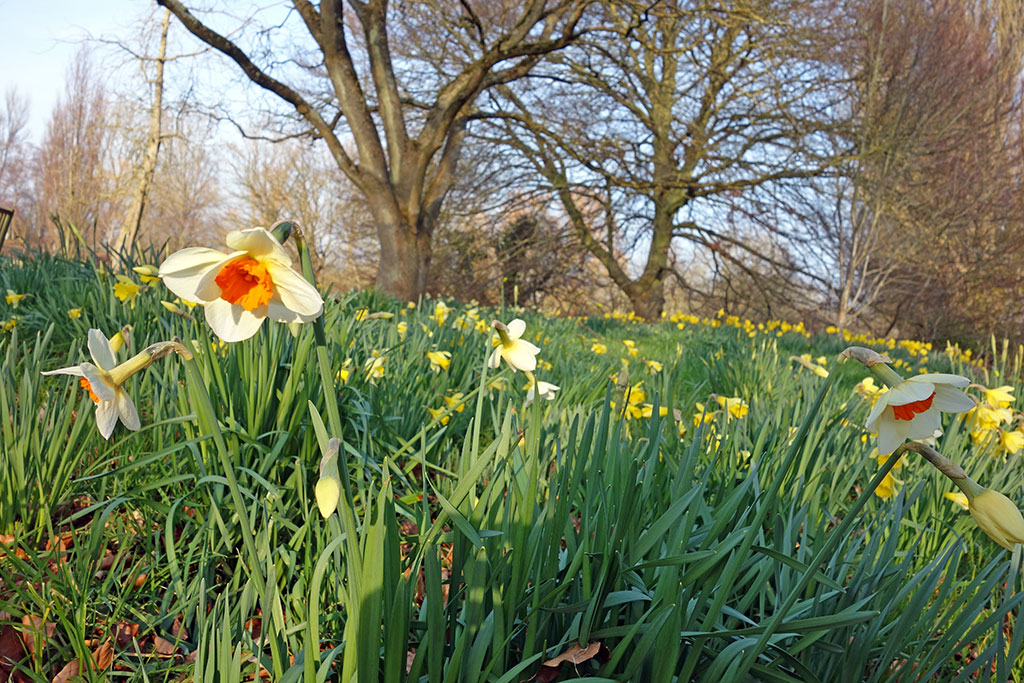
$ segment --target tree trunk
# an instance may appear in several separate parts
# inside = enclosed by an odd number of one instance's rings
[[[398,220],[378,220],[378,235],[381,247],[380,258],[375,285],[380,291],[404,301],[414,301],[425,292],[432,253],[430,234],[424,230],[417,230],[406,222]]]
[[[662,278],[657,278],[644,287],[636,286],[630,287],[627,292],[629,298],[635,314],[649,321],[655,321],[659,320],[664,310],[665,303],[664,282]]]

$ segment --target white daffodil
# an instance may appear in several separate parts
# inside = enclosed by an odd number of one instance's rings
[[[231,231],[225,241],[231,252],[226,254],[217,250],[198,247],[187,248],[169,256],[159,268],[159,276],[170,290],[183,299],[204,304],[207,322],[220,339],[227,342],[243,341],[254,335],[267,317],[283,323],[308,322],[317,318],[323,310],[323,301],[317,289],[291,268],[291,258],[272,234],[262,227]]]
[[[492,324],[498,335],[497,345],[488,360],[488,367],[493,369],[498,367],[502,358],[515,371],[533,372],[537,365],[536,355],[540,352],[540,348],[529,342],[521,339],[526,327],[525,321],[518,319],[514,319],[507,325],[495,320]]]
[[[93,363],[86,363],[41,373],[45,375],[63,374],[81,377],[80,384],[89,394],[96,406],[96,420],[99,431],[105,439],[109,439],[119,418],[126,428],[135,431],[141,428],[139,416],[132,400],[121,385],[133,373],[125,374],[126,366],[130,361],[118,366],[110,343],[99,329],[90,329],[88,333],[88,346]]]
[[[561,387],[544,381],[537,381],[530,385],[527,392],[524,406],[529,406],[538,395],[540,399],[551,401],[555,398],[555,394]]]
[[[975,407],[975,402],[960,389],[968,386],[970,380],[961,376],[949,374],[922,374],[892,384],[889,391],[880,394],[869,415],[866,425],[867,431],[878,433],[878,451],[882,456],[891,453],[908,438],[914,440],[931,437],[941,430],[940,412],[958,413],[967,411]]]

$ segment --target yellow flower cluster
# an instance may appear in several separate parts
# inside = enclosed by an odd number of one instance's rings
[[[975,385],[981,393],[977,406],[966,414],[967,423],[973,442],[978,445],[996,443],[1002,454],[1015,454],[1024,448],[1024,429],[1020,426],[1023,415],[1013,412],[1012,405],[1015,399],[1012,386],[1006,385],[990,389]]]

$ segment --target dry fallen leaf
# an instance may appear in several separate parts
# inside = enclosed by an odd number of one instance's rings
[[[21,636],[27,650],[30,655],[35,653],[35,645],[36,637],[45,631],[44,645],[45,640],[53,636],[56,627],[56,623],[44,623],[42,618],[34,615],[26,614],[21,620],[24,627]]]

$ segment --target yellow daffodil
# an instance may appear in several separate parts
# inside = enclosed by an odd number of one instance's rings
[[[646,365],[648,370],[651,374],[655,374],[661,372],[663,368],[662,364],[660,362],[653,360],[647,360]]]
[[[879,387],[876,385],[873,377],[868,376],[855,386],[855,391],[863,398],[869,401],[873,407],[880,394],[889,390],[885,387]]]
[[[1004,385],[993,389],[985,389],[985,403],[998,408],[1007,408],[1012,405],[1015,399],[1013,395],[1014,387],[1008,385]]]
[[[10,332],[18,324],[20,319],[16,316],[11,317],[13,318],[4,321],[0,321],[0,328],[2,328],[3,332]]]
[[[987,489],[972,498],[969,503],[969,511],[979,528],[997,543],[1008,550],[1012,550],[1014,544],[1024,543],[1024,518],[1015,503],[999,492],[991,489]]]
[[[704,404],[699,402],[695,402],[695,411],[693,415],[693,422],[695,427],[699,427],[701,424],[713,422],[716,418],[717,412],[707,411]]]
[[[878,434],[878,449],[880,454],[891,453],[908,438],[914,440],[931,437],[941,430],[940,412],[965,412],[975,407],[974,401],[959,389],[970,384],[967,378],[949,374],[923,374],[898,382],[899,375],[885,367],[896,379],[888,391],[880,395],[872,409],[865,426],[867,430]]]
[[[341,383],[347,383],[350,375],[351,358],[347,358],[342,365],[337,374],[336,377]]]
[[[80,308],[72,308],[67,311],[68,317],[72,319],[79,319],[82,314],[83,308],[79,307]]]
[[[465,409],[464,394],[461,392],[457,392],[450,396],[444,396],[443,400],[448,408],[453,409],[457,412],[461,413]]]
[[[1003,452],[1007,454],[1017,454],[1024,446],[1024,431],[1018,429],[1010,431],[1004,431],[1000,433],[1000,445]]]
[[[595,354],[599,355],[607,353],[608,348],[605,344],[596,342],[591,345],[591,351]]]
[[[488,367],[493,369],[498,367],[503,358],[513,371],[533,372],[537,366],[537,361],[536,357],[540,350],[537,346],[521,338],[525,331],[526,325],[524,321],[518,318],[511,321],[507,326],[498,321],[492,322],[498,336],[497,345],[488,360]]]
[[[626,339],[622,343],[626,346],[627,352],[631,356],[636,356],[638,352],[636,348],[635,342],[632,340]]]
[[[428,411],[434,420],[439,420],[441,425],[447,425],[450,420],[450,414],[446,414],[446,409],[442,407],[443,408],[428,408]]]
[[[895,491],[895,485],[896,481],[891,472],[886,474],[883,479],[874,491],[875,495],[884,500],[891,498]]]
[[[17,308],[22,300],[31,295],[29,294],[20,294],[16,293],[11,289],[6,289],[5,302],[13,308]]]
[[[430,364],[430,370],[436,373],[439,373],[443,370],[447,370],[449,366],[451,357],[451,353],[447,351],[430,351],[426,354]]]
[[[131,269],[137,274],[138,274],[143,284],[146,284],[160,280],[159,270],[156,266],[150,265],[135,266]]]
[[[448,316],[453,309],[447,306],[443,301],[439,301],[435,306],[434,312],[431,316],[437,323],[439,327],[443,326]]]
[[[969,510],[969,502],[967,496],[961,492],[945,492],[943,496],[965,510]]]
[[[187,248],[172,255],[160,265],[159,274],[166,286],[179,297],[200,302],[204,305],[207,321],[217,336],[228,342],[242,341],[255,335],[267,317],[282,322],[308,322],[317,318],[323,310],[323,301],[317,289],[291,268],[291,258],[274,237],[263,227],[231,231],[225,239],[231,253],[199,247]]]
[[[398,335],[400,340],[404,341],[407,333],[408,327],[408,322],[403,320],[397,323],[396,328]]]
[[[499,392],[505,390],[507,387],[507,381],[505,377],[498,377],[488,381],[487,388],[489,392]]]
[[[364,370],[370,383],[375,385],[377,381],[385,376],[385,370],[384,366],[386,361],[386,356],[382,354],[376,349],[371,352],[371,358],[367,359],[364,365]]]
[[[123,303],[127,302],[134,309],[135,301],[143,287],[126,276],[122,275],[116,275],[117,282],[113,288],[114,295]]]
[[[723,410],[726,415],[735,418],[743,418],[749,413],[749,405],[741,397],[729,397],[717,396],[716,399],[719,405]]]

